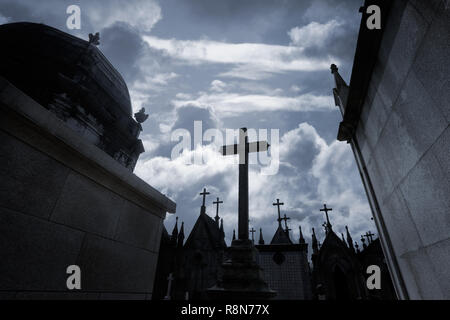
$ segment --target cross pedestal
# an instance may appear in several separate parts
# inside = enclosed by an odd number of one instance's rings
[[[239,155],[239,174],[238,239],[233,240],[230,249],[230,259],[226,261],[222,264],[223,273],[217,284],[207,291],[210,298],[214,300],[244,300],[267,299],[273,298],[277,293],[270,289],[267,284],[263,279],[263,271],[256,262],[257,251],[249,237],[248,168],[248,154],[252,152],[267,151],[269,146],[268,142],[262,141],[248,143],[247,128],[241,128],[239,136],[239,144],[222,147],[222,155]]]

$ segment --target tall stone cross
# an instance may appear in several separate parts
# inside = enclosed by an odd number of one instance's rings
[[[279,202],[279,200],[278,198],[276,203],[273,203],[273,206],[277,206],[278,208],[278,217],[279,227],[281,227],[281,223],[282,219],[280,213],[280,206],[284,205],[284,203]]]
[[[249,240],[249,225],[248,221],[249,215],[248,188],[248,157],[249,153],[267,151],[270,146],[267,141],[261,141],[248,143],[247,128],[241,128],[239,131],[239,144],[230,145],[222,147],[222,156],[239,154],[239,177],[238,224],[238,240]]]
[[[205,190],[207,189],[205,188],[202,190],[204,191],[199,194],[203,196],[202,207],[205,207],[205,201],[206,195],[207,195],[211,194]]]
[[[248,231],[251,233],[252,233],[252,243],[254,243],[254,233],[257,231],[252,227],[253,228]]]
[[[326,216],[327,224],[327,229],[328,227],[330,231],[332,226],[329,220],[328,214],[328,211],[332,211],[332,208],[327,208],[326,204],[324,204],[324,208],[322,209],[320,209],[320,211],[325,212]]]
[[[167,293],[166,296],[165,295],[164,300],[171,300],[171,292],[172,282],[174,279],[173,275],[174,274],[170,273],[168,279],[167,277],[168,283]]]
[[[216,215],[215,220],[218,225],[219,222],[219,206],[222,202],[223,204],[223,201],[219,201],[219,199],[217,196],[217,201],[215,201],[212,203],[216,205]]]

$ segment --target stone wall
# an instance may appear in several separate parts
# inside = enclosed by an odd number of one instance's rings
[[[151,299],[163,219],[167,211],[174,212],[175,204],[124,168],[105,153],[79,136],[54,115],[0,77],[0,211],[0,298],[33,299],[61,298],[76,299]],[[81,269],[81,290],[69,291],[66,286],[66,268],[70,265],[78,265]]]
[[[409,299],[450,299],[450,119],[450,2],[437,0],[428,1],[414,0],[408,1],[394,1],[387,23],[384,27],[384,34],[373,74],[356,133],[357,142],[380,209],[381,217],[377,218],[384,223]]]

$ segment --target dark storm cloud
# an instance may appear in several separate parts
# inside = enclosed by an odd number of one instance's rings
[[[102,44],[101,49],[104,54],[122,75],[127,83],[133,83],[140,75],[140,67],[136,62],[140,60],[145,51],[146,46],[141,37],[139,31],[124,23],[117,23],[102,30],[101,37]]]
[[[206,130],[212,128],[217,128],[218,124],[216,118],[212,114],[210,108],[201,108],[194,106],[188,106],[190,105],[177,109],[177,119],[172,128],[174,130],[180,128],[186,129],[190,131],[193,136],[193,129],[194,121],[201,121],[203,130]]]
[[[32,21],[37,18],[33,14],[31,8],[19,2],[15,1],[2,1],[0,4],[0,14],[5,17],[10,19],[13,21]],[[42,20],[42,17],[40,17],[39,20]]]
[[[218,34],[221,38],[233,42],[248,42],[285,43],[288,39],[286,32],[286,24],[294,26],[296,22],[313,0],[303,1],[269,0],[256,0],[242,1],[238,0],[222,1],[194,0],[188,1],[166,0],[161,3],[163,10],[168,12],[160,24],[156,26],[155,30],[164,37],[169,32],[168,27],[170,22],[172,28],[176,29],[180,39],[188,39],[204,36],[216,39]],[[197,21],[186,29],[185,21]]]

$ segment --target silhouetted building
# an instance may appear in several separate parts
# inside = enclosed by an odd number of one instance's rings
[[[450,63],[450,11],[448,1],[441,0],[431,1],[409,0],[387,1],[367,1],[361,9],[363,13],[349,87],[339,74],[337,66],[331,65],[337,87],[332,91],[344,119],[339,125],[338,140],[350,143],[363,181],[397,295],[401,299],[450,299],[450,218],[450,164],[448,151],[450,147]],[[381,30],[369,30],[365,24],[369,16],[366,12],[368,5],[379,5],[381,12]]]
[[[312,259],[313,265],[312,280],[315,299],[322,300],[394,300],[396,296],[380,245],[379,239],[372,240],[372,237],[367,237],[368,245],[364,244],[366,240],[363,237],[363,250],[355,249],[352,238],[347,228],[347,239],[338,237],[333,230],[331,224],[327,228],[326,236],[322,244],[319,249],[315,233],[313,233],[313,248]],[[369,289],[366,284],[368,276],[367,267],[373,265],[380,267],[380,275],[381,285],[380,289]]]
[[[379,240],[373,240],[373,233],[364,234],[362,249],[353,240],[346,226],[346,237],[337,237],[327,217],[326,236],[320,246],[314,230],[312,236],[312,271],[308,262],[308,247],[300,227],[298,243],[292,242],[287,221],[289,217],[278,215],[278,226],[270,243],[266,245],[261,228],[256,246],[256,262],[262,270],[262,278],[276,293],[274,300],[299,300],[326,299],[359,300],[363,299],[390,300],[396,299],[395,293]],[[219,218],[217,212],[215,221],[206,214],[206,207],[202,205],[199,216],[188,238],[184,244],[184,223],[178,231],[178,217],[170,236],[164,227],[159,254],[153,299],[190,300],[211,300],[207,290],[222,279],[222,263],[230,258],[230,252],[224,240],[223,220]],[[368,290],[366,282],[368,277],[367,266],[375,265],[380,268],[381,289]]]
[[[176,242],[174,240],[178,231],[176,223],[171,236],[165,230],[162,237],[153,299],[165,299],[170,284],[171,299],[180,300],[188,298],[194,300],[205,300],[211,298],[206,291],[222,279],[222,263],[230,258],[230,252],[224,240],[223,220],[220,219],[217,212],[214,220],[206,214],[206,208],[202,205],[200,214],[189,236],[184,245],[180,241]],[[261,229],[258,243],[256,247],[256,261],[262,269],[263,279],[271,288],[277,292],[275,299],[290,300],[304,300],[312,298],[310,275],[307,246],[302,234],[298,243],[293,243],[290,238],[287,223],[288,217],[278,219],[279,225],[270,244],[265,245]],[[281,220],[285,220],[286,228],[282,227]],[[172,273],[174,280],[167,280]],[[233,240],[235,234],[233,230]]]
[[[137,114],[134,121],[127,86],[120,75],[97,48],[98,36],[91,36],[91,43],[42,24],[26,23],[14,23],[0,26],[0,114],[0,255],[3,261],[0,265],[0,289],[3,297],[12,298],[151,299],[163,220],[167,212],[175,212],[175,203],[137,177],[132,172],[139,156],[144,150],[139,135],[146,117],[143,111]],[[81,290],[69,290],[65,282],[70,275],[65,272],[70,265],[78,265],[81,270]]]
[[[260,238],[257,247],[258,252],[257,261],[263,270],[263,277],[271,289],[276,291],[277,294],[274,299],[279,300],[308,300],[312,298],[310,275],[310,271],[308,261],[308,245],[305,241],[301,232],[300,235],[299,243],[293,243],[289,237],[289,228],[283,229],[280,222],[271,242],[266,245],[262,237],[262,230],[260,230]]]
[[[178,231],[176,223],[170,238],[166,230],[163,234],[159,256],[157,278],[156,282],[154,299],[163,299],[166,295],[169,282],[167,279],[172,272],[174,279],[171,285],[171,299],[176,300],[181,300],[186,299],[186,295],[190,300],[204,300],[208,298],[205,291],[214,285],[220,277],[221,268],[220,267],[226,254],[227,246],[224,239],[223,220],[218,219],[214,220],[206,214],[206,207],[202,204],[199,216],[185,243],[183,245],[184,233],[184,228],[182,224],[183,237],[177,236]],[[178,242],[174,240],[178,238]]]

